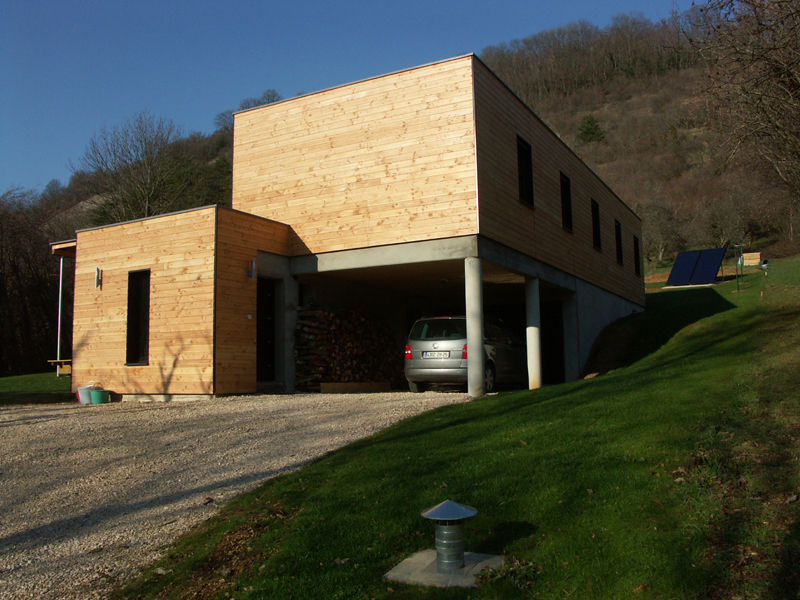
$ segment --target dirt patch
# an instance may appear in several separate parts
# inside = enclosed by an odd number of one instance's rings
[[[657,283],[666,282],[669,276],[669,272],[662,273],[658,273],[645,276],[645,283]]]
[[[191,574],[191,588],[182,587],[183,598],[194,600],[206,600],[219,597],[226,592],[233,594],[236,590],[232,583],[247,573],[251,573],[268,560],[272,552],[255,542],[266,533],[280,536],[284,525],[290,522],[296,511],[288,513],[280,507],[262,508],[257,514],[245,516],[245,523],[224,533],[211,552]],[[175,585],[167,584],[157,598],[168,598],[173,596]],[[172,573],[165,571],[165,576]]]

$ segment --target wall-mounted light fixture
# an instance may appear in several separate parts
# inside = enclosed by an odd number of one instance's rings
[[[248,277],[254,281],[257,277],[257,262],[256,258],[252,258],[250,263],[250,267],[248,271]]]
[[[96,268],[95,287],[98,288],[102,288],[103,272],[99,267]]]

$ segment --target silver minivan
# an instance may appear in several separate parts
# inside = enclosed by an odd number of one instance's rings
[[[405,348],[405,375],[411,392],[421,392],[433,384],[467,384],[467,359],[468,355],[466,325],[466,318],[462,316],[443,316],[441,317],[421,318],[414,323],[410,331]],[[485,361],[484,384],[486,393],[493,391],[497,383],[520,383],[524,381],[526,358],[526,349],[520,338],[515,337],[512,331],[498,323],[486,322],[484,342]]]

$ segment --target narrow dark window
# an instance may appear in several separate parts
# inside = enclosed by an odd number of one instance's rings
[[[130,271],[128,277],[128,309],[127,332],[126,363],[130,365],[147,365],[149,360],[149,327],[150,305],[150,270]]]
[[[622,229],[620,221],[615,220],[615,231],[616,253],[616,259],[618,264],[623,265],[623,256],[622,233]]]
[[[519,197],[521,202],[532,207],[534,206],[533,174],[532,171],[532,152],[531,145],[521,137],[517,136],[518,171],[519,185]]]
[[[640,244],[638,236],[634,236],[633,239],[634,266],[635,273],[637,277],[641,277],[641,267]]]
[[[600,250],[602,246],[601,237],[599,206],[595,200],[591,200],[592,233],[593,239],[593,244],[594,248]]]
[[[569,178],[561,172],[560,177],[561,198],[562,218],[562,227],[569,232],[573,231],[571,196],[571,183]]]

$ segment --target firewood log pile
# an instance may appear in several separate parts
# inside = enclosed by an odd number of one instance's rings
[[[319,309],[310,309],[299,311],[295,339],[296,375],[296,388],[301,391],[319,391],[321,382],[390,382],[393,387],[403,387],[403,346],[394,339],[388,326],[355,310],[345,310],[335,311]]]

